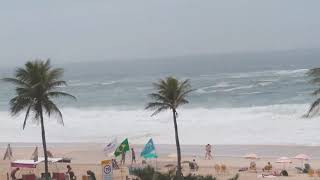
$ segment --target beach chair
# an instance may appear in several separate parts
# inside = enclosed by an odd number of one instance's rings
[[[296,169],[298,173],[308,173],[311,168],[310,164],[306,164],[308,163],[304,164],[304,168],[299,167],[295,167],[295,169]]]
[[[24,174],[26,175],[22,175],[22,180],[36,180],[36,178],[35,174]]]
[[[54,172],[52,176],[52,179],[59,180],[65,180],[65,174],[63,173],[56,173]]]

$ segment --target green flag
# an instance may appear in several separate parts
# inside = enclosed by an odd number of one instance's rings
[[[126,138],[117,148],[114,153],[114,154],[116,157],[120,155],[124,152],[129,151],[130,148],[129,147],[128,139]]]

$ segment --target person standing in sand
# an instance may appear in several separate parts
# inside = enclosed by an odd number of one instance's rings
[[[134,148],[131,148],[131,151],[132,155],[131,156],[132,160],[131,164],[135,163],[136,165],[136,157],[135,153]]]
[[[206,159],[211,160],[212,159],[212,155],[211,154],[212,150],[212,146],[209,144],[207,144],[205,148],[206,150],[205,159],[208,160]]]
[[[69,175],[70,179],[71,180],[76,180],[76,177],[70,165],[67,165],[67,170],[66,174]]]
[[[120,164],[124,165],[125,163],[126,156],[126,152],[124,151],[122,151],[121,155],[122,159],[121,157],[121,163]]]
[[[16,173],[21,169],[19,168],[15,168],[11,173],[10,175],[12,180],[18,180],[16,177]]]

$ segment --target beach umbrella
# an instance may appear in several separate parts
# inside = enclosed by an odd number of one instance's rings
[[[292,163],[291,159],[287,157],[281,157],[275,162],[278,163],[283,164],[283,168],[285,169],[286,164],[288,164]]]
[[[310,160],[311,159],[310,156],[303,154],[299,154],[294,157],[293,158],[293,159],[302,160]]]
[[[177,154],[173,153],[175,154],[169,154],[168,157],[171,158],[177,158]]]
[[[244,156],[242,156],[246,159],[255,160],[260,158],[256,155],[258,154],[250,153],[252,154],[247,154]]]
[[[303,167],[304,161],[307,161],[311,159],[310,156],[303,154],[299,154],[292,158],[293,159],[300,160],[302,165],[302,169]]]
[[[168,164],[163,167],[169,168],[174,167],[176,166],[173,164]]]

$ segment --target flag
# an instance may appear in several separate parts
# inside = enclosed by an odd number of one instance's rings
[[[129,146],[128,139],[126,138],[117,148],[114,153],[114,154],[116,157],[120,155],[124,152],[130,151],[128,150],[130,149]]]
[[[114,139],[109,143],[105,146],[104,151],[104,152],[108,153],[113,152],[116,147],[117,142],[116,138]]]
[[[32,161],[33,159],[35,163],[36,162],[38,161],[38,147],[36,147],[31,157]]]
[[[147,143],[144,148],[140,155],[140,156],[145,158],[146,159],[157,158],[158,156],[156,155],[155,148],[152,138],[147,142]]]
[[[3,160],[9,159],[10,161],[13,157],[13,155],[12,150],[10,144],[8,144],[6,151],[4,155]]]

